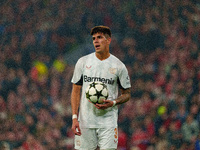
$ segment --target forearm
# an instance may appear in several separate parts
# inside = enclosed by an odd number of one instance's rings
[[[123,93],[116,99],[115,98],[116,104],[121,104],[126,102],[130,99],[131,95],[130,89],[128,89],[120,91]]]
[[[81,133],[81,132],[78,120],[77,121],[78,110],[80,102],[80,97],[81,87],[82,86],[73,84],[72,92],[71,96],[71,100],[72,114],[72,131],[73,131],[75,135],[79,135],[80,137]]]
[[[78,114],[78,110],[80,102],[80,96],[81,86],[73,84],[72,92],[71,97],[71,101],[72,115],[74,114]]]
[[[104,100],[105,103],[101,104],[96,103],[95,106],[96,108],[101,109],[106,109],[110,107],[114,107],[113,106],[127,102],[130,98],[131,97],[130,90],[131,89],[122,89],[121,91],[121,95],[116,99],[114,101],[108,100]]]

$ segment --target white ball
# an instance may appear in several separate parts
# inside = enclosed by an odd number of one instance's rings
[[[85,94],[86,92],[86,98],[91,102],[95,104],[98,103],[102,104],[104,99],[105,100],[107,99],[109,94],[108,91],[107,87],[104,83],[100,82],[92,82],[86,89]]]
[[[95,95],[97,92],[95,88],[93,87],[91,87],[88,92],[89,92],[90,95]]]

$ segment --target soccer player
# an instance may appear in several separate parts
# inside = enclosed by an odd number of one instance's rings
[[[102,150],[113,150],[117,149],[118,139],[118,131],[117,127],[118,113],[118,105],[127,102],[130,98],[130,89],[131,85],[127,69],[123,63],[120,60],[110,53],[109,48],[111,41],[111,32],[109,27],[105,26],[97,26],[91,29],[91,33],[95,52],[88,55],[82,57],[77,61],[72,79],[73,86],[71,96],[72,118],[72,129],[75,135],[75,149],[86,150],[95,150],[98,146]],[[86,99],[85,90],[89,84],[96,81],[100,81],[106,84],[109,92],[109,96],[107,100],[104,100],[104,104],[94,104],[90,102]],[[120,91],[120,95],[118,95],[118,89],[122,89]]]

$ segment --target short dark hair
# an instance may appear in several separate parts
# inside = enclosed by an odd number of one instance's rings
[[[98,33],[108,34],[110,38],[111,36],[111,31],[109,27],[105,26],[96,26],[91,29],[91,33],[90,34],[92,35]]]

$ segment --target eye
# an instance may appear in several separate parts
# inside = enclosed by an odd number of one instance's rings
[[[92,37],[93,42],[95,39],[95,37]]]
[[[103,37],[101,36],[97,36],[98,39],[101,39]]]

